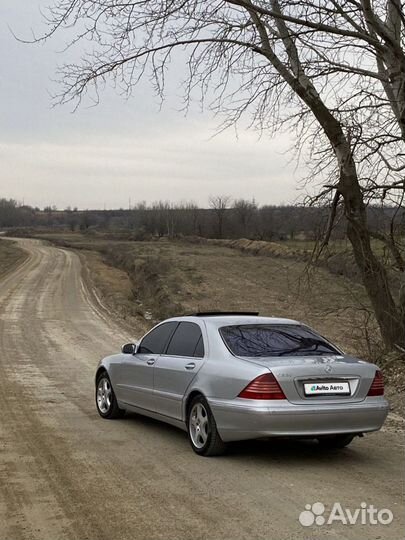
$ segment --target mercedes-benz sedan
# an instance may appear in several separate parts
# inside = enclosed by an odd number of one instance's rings
[[[192,448],[198,454],[208,456],[222,454],[230,441],[272,437],[314,438],[327,447],[342,448],[351,442],[354,437],[381,429],[388,412],[388,404],[384,397],[383,376],[377,366],[345,354],[329,341],[302,323],[287,319],[260,317],[256,314],[202,313],[197,315],[169,319],[157,325],[137,343],[124,345],[121,353],[105,358],[99,363],[96,374],[96,403],[99,414],[104,418],[118,418],[127,410],[167,422],[187,431]]]

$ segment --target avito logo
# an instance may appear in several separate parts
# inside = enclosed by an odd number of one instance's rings
[[[349,508],[344,508],[340,502],[335,502],[332,507],[329,515],[325,515],[325,505],[319,501],[315,503],[305,505],[305,510],[300,514],[299,519],[301,525],[308,527],[314,525],[321,526],[339,522],[345,525],[353,525],[357,524],[366,525],[388,525],[392,522],[394,517],[392,511],[386,508],[378,509],[373,504],[369,505],[365,502],[362,502],[359,507],[353,510]]]

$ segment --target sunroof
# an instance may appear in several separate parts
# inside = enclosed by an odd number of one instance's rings
[[[258,316],[260,312],[248,311],[208,311],[204,312],[198,312],[191,315],[194,316],[203,317],[212,316],[233,316],[231,315],[240,316]]]

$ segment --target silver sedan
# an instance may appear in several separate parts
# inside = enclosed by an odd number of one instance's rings
[[[96,375],[96,402],[99,415],[107,419],[120,417],[128,410],[164,421],[187,431],[192,448],[198,455],[211,456],[223,453],[229,441],[274,437],[314,438],[326,447],[341,448],[350,443],[354,437],[381,429],[388,412],[388,404],[384,397],[383,376],[377,366],[345,354],[329,341],[304,324],[288,319],[261,317],[254,313],[201,313],[196,315],[169,319],[157,325],[136,344],[132,343],[123,346],[121,353],[104,358],[98,365]]]

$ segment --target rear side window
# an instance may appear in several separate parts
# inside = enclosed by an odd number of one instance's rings
[[[162,324],[155,328],[145,336],[140,345],[138,352],[146,354],[161,354],[163,353],[172,334],[178,324],[177,322],[168,322]]]
[[[226,345],[235,356],[250,357],[308,356],[323,355],[335,355],[341,353],[324,339],[313,331],[306,327],[299,325],[239,325],[237,326],[229,326],[220,328],[220,333]]]
[[[204,347],[202,335],[201,335],[198,342],[194,353],[194,357],[200,357],[200,358],[204,357],[205,352]]]
[[[188,322],[181,322],[177,328],[170,342],[166,352],[167,355],[193,357],[204,357],[204,349],[202,336],[200,328],[197,324]]]

